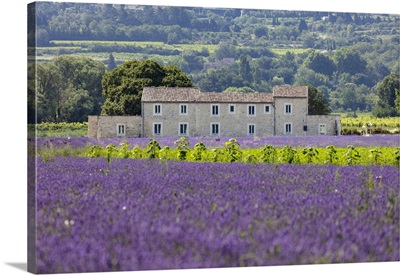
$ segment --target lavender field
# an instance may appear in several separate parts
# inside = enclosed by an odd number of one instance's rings
[[[400,240],[399,169],[394,166],[272,165],[261,164],[225,163],[162,162],[154,159],[115,159],[109,164],[105,158],[55,157],[54,161],[42,162],[39,157],[37,171],[37,252],[39,273],[52,273],[170,269],[212,267],[226,267],[384,261],[400,261]]]

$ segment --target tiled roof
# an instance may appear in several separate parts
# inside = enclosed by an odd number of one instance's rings
[[[142,102],[190,102],[194,101],[199,95],[201,93],[199,89],[195,88],[179,87],[167,87],[169,88],[161,87],[144,87],[142,95]]]
[[[142,102],[211,102],[221,102],[219,103],[231,102],[233,103],[240,102],[252,103],[273,102],[272,93],[233,93],[211,92],[203,92],[196,88],[191,88],[173,87],[169,88],[159,87],[144,87],[142,97]]]
[[[272,93],[268,93],[264,92],[260,93],[233,93],[211,92],[202,92],[199,88],[183,87],[171,87],[167,88],[163,87],[146,87],[143,89],[142,102],[214,102],[214,103],[218,102],[222,103],[229,102],[256,103],[269,102],[273,102],[273,97],[298,98],[304,98],[308,97],[308,86],[275,86]]]
[[[299,98],[308,97],[308,87],[306,86],[274,86],[273,91],[273,96],[276,97],[292,97]]]

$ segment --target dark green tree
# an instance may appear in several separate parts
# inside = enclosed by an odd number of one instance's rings
[[[62,77],[57,67],[53,63],[49,62],[48,63],[38,64],[36,70],[37,92],[37,122],[56,122],[61,121],[61,106],[64,96],[65,83],[62,81]]]
[[[37,46],[49,46],[50,42],[50,37],[47,31],[48,30],[42,29],[38,29],[36,35]]]
[[[270,57],[266,57],[264,56],[256,60],[255,61],[255,67],[258,72],[259,76],[259,78],[265,80],[265,81],[269,81],[273,77],[274,73],[273,74],[274,63],[274,59]]]
[[[301,19],[298,26],[298,29],[300,33],[303,31],[307,30],[308,28],[306,21],[303,19]]]
[[[397,114],[400,115],[400,92],[399,88],[397,89],[396,90],[396,94],[395,105]]]
[[[70,84],[77,90],[81,89],[88,91],[89,95],[93,100],[94,105],[91,114],[100,114],[101,110],[101,106],[104,100],[102,96],[102,83],[101,83],[103,76],[106,72],[106,68],[102,62],[91,59],[86,57],[64,56],[59,56],[52,61],[57,67],[61,74],[63,80],[66,84],[67,88]]]
[[[102,62],[93,60],[85,57],[59,56],[50,62],[37,64],[36,77],[38,89],[38,101],[37,105],[38,109],[38,122],[79,122],[86,121],[89,114],[100,114],[103,99],[101,93],[101,81],[106,69]]]
[[[183,59],[188,63],[188,67],[191,72],[194,71],[199,71],[203,69],[203,64],[204,62],[200,52],[196,51],[183,51],[182,54]]]
[[[323,93],[316,88],[310,85],[308,85],[308,114],[311,115],[323,115],[331,113],[328,101],[325,97]]]
[[[71,84],[65,91],[66,98],[63,104],[61,109],[63,114],[69,121],[78,122],[82,122],[87,121],[88,114],[92,114],[93,109],[94,105],[94,99],[92,98],[87,90],[79,89],[74,88]]]
[[[169,87],[192,87],[193,85],[191,80],[187,75],[183,73],[181,69],[180,69],[176,66],[172,65],[168,65],[164,67],[165,72],[165,76],[162,80],[162,86]]]
[[[360,94],[357,85],[353,83],[346,83],[346,84],[339,87],[340,91],[341,91],[340,95],[342,100],[342,107],[344,110],[348,110],[353,112],[355,117],[356,113],[356,109],[362,109],[358,107],[361,105],[363,99]]]
[[[109,71],[110,71],[116,68],[117,66],[115,62],[115,61],[114,57],[112,53],[110,53],[109,56],[109,58],[107,62],[107,67]]]
[[[302,39],[303,43],[302,43],[305,48],[314,48],[316,43],[317,39],[315,34],[312,34],[308,32],[305,32],[301,35]]]
[[[248,83],[245,84],[248,84],[252,82],[252,72],[250,64],[250,57],[246,55],[241,55],[239,61],[239,73],[242,78]]]
[[[254,33],[257,38],[263,37],[267,37],[268,35],[268,28],[264,26],[257,26],[256,28],[255,26]]]
[[[341,48],[335,51],[335,53],[333,59],[336,65],[337,70],[341,73],[346,72],[344,73],[349,73],[352,75],[359,73],[362,74],[366,72],[366,69],[367,63],[356,50],[350,47],[351,48]]]
[[[308,68],[304,66],[301,66],[297,71],[294,77],[295,78],[294,83],[296,85],[310,85],[315,87],[322,86],[326,85],[329,81],[329,77],[323,74],[317,73],[311,69]]]
[[[115,20],[117,19],[119,14],[118,13],[117,9],[111,4],[104,4],[102,7],[101,16],[106,19]]]
[[[139,61],[137,60],[131,60],[124,63],[113,70],[106,73],[102,79],[103,95],[105,101],[102,107],[102,114],[113,115],[141,115],[141,97],[143,88],[152,86],[156,87],[160,86],[169,87],[192,87],[192,82],[180,69],[175,66],[163,66],[154,61],[150,60]]]
[[[317,73],[321,73],[327,75],[327,76],[331,76],[336,69],[336,67],[333,61],[327,56],[313,50],[310,53],[307,57],[304,62],[305,66],[314,71]]]
[[[396,99],[398,102],[398,96],[400,84],[400,74],[390,74],[384,78],[381,82],[377,84],[377,89],[378,101],[373,110],[373,114],[378,117],[391,117],[400,115],[399,110],[396,110]]]
[[[234,65],[229,67],[225,66],[215,70],[208,70],[203,78],[198,82],[198,86],[199,86],[201,90],[205,91],[214,92],[221,92],[225,90],[230,87],[243,87],[243,80],[238,73],[238,69],[234,69]]]
[[[214,54],[216,60],[221,60],[224,58],[234,58],[236,55],[236,50],[234,45],[226,43],[222,43],[215,49]]]

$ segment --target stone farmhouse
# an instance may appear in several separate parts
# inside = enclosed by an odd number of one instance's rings
[[[142,96],[142,116],[89,116],[89,125],[88,136],[92,138],[133,137],[144,137],[153,138],[158,137],[203,136],[207,137],[280,136],[299,136],[336,135],[340,134],[340,115],[308,115],[308,86],[275,86],[272,93],[230,93],[204,92],[196,88],[178,88],[148,87],[144,88]]]

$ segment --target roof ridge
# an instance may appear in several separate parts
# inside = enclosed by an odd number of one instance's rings
[[[285,86],[274,86],[273,92],[257,92],[253,93],[239,92],[235,93],[211,92],[201,91],[201,89],[197,87],[144,87],[142,97],[142,102],[213,102],[220,103],[224,102],[241,103],[268,103],[273,102],[273,97],[300,98],[308,98],[308,86],[291,86],[287,85]]]

